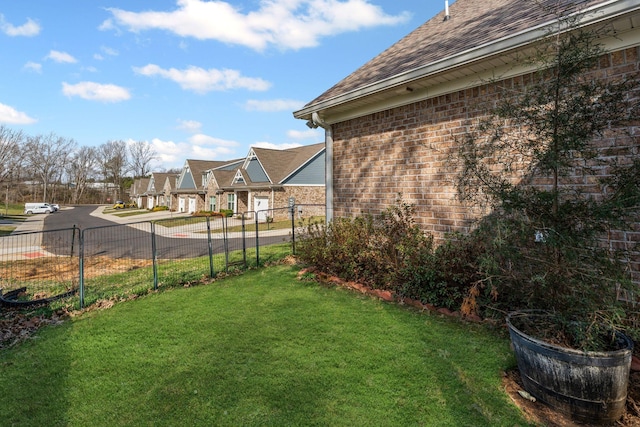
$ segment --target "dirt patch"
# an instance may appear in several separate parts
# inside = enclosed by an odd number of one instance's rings
[[[17,281],[46,280],[64,277],[78,277],[79,273],[79,260],[75,258],[49,257],[42,257],[40,258],[0,263],[0,269],[10,271],[10,274],[5,274],[4,277],[10,277]],[[83,267],[85,277],[89,278],[104,275],[106,271],[110,274],[128,271],[139,268],[151,266],[153,261],[144,259],[136,260],[127,258],[117,259],[107,257],[94,256],[85,259]]]
[[[519,392],[524,390],[520,375],[516,368],[505,373],[503,377],[503,385],[505,390],[512,400],[522,411],[529,420],[538,425],[549,427],[586,427],[592,425],[575,422],[550,408],[545,404],[538,401],[534,402],[522,396]],[[627,401],[627,410],[622,419],[612,425],[618,427],[640,427],[640,372],[632,372],[630,376]]]

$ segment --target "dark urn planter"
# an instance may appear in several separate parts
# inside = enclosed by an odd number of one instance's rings
[[[603,424],[616,422],[624,413],[626,401],[633,344],[631,340],[623,334],[618,335],[623,348],[613,351],[587,352],[556,346],[534,338],[522,332],[513,325],[513,321],[516,316],[546,316],[539,312],[513,312],[507,318],[507,324],[525,390],[539,400],[576,421]]]

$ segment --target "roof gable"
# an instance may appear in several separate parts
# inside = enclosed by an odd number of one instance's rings
[[[295,185],[325,185],[325,162],[326,152],[324,149],[318,153],[282,180],[282,184]]]
[[[284,179],[300,168],[312,158],[325,149],[325,143],[321,143],[311,145],[293,148],[285,150],[278,150],[255,147],[251,148],[263,169],[265,174],[273,184],[282,184]]]
[[[209,161],[203,160],[187,159],[176,184],[178,189],[198,189],[203,187],[202,179],[202,175],[204,171],[225,165],[227,164],[227,162],[221,161]]]
[[[166,173],[152,172],[147,189],[148,192],[153,192],[157,193],[163,191],[166,181],[169,176],[175,176],[175,174]]]

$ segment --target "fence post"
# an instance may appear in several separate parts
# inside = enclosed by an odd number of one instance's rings
[[[209,260],[210,274],[210,278],[213,278],[215,273],[214,270],[213,254],[213,250],[211,232],[210,218],[208,215],[206,218],[207,232],[208,246]]]
[[[257,211],[254,219],[255,221],[255,238],[256,258],[256,266],[260,266],[259,247],[259,243],[258,216]]]
[[[156,242],[155,223],[151,220],[151,237],[152,259],[153,281],[153,289],[156,290],[158,289],[158,283],[157,260],[157,251]]]
[[[223,244],[225,255],[225,272],[228,273],[229,265],[229,256],[228,235],[228,217],[225,215],[223,218]]]
[[[246,249],[245,225],[245,213],[242,213],[241,222],[242,247],[243,257],[244,268],[247,268]]]
[[[72,235],[71,248],[70,257],[73,258],[75,241],[76,232],[77,228],[75,224],[73,226]]]
[[[80,309],[84,309],[84,230],[81,230],[79,234],[79,243],[80,247],[79,260],[79,297]]]

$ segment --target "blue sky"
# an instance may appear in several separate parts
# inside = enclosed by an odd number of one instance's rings
[[[154,170],[182,167],[185,159],[224,160],[244,157],[251,146],[285,148],[322,142],[325,137],[321,129],[309,130],[304,121],[294,119],[291,114],[443,9],[445,0],[277,0],[223,1],[185,0],[60,0],[4,0],[0,5],[0,124],[32,136],[52,133],[75,140],[79,146],[97,146],[110,140],[149,141],[160,158],[154,163]]]

